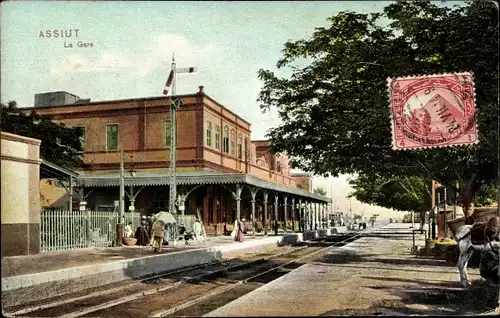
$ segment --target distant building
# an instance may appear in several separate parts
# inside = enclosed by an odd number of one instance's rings
[[[34,107],[60,106],[75,104],[82,104],[89,103],[91,99],[82,99],[78,96],[64,91],[55,91],[57,92],[52,92],[37,94],[35,94]]]
[[[284,220],[286,211],[287,220],[298,219],[298,203],[314,203],[319,213],[330,199],[312,193],[312,177],[307,175],[292,175],[286,155],[272,155],[267,151],[268,141],[251,141],[251,124],[205,94],[201,85],[199,93],[179,96],[183,105],[176,113],[177,133],[176,158],[178,193],[187,195],[184,212],[193,219],[199,209],[208,234],[218,235],[223,233],[224,225],[234,223],[238,204],[240,205],[241,217],[251,220],[251,200],[255,197],[255,216],[260,225],[264,220],[264,204],[268,205],[268,220],[274,219],[274,209],[278,208],[278,220]],[[88,208],[95,210],[114,210],[113,202],[118,199],[119,181],[119,160],[120,148],[125,152],[125,164],[126,206],[146,214],[169,210],[169,189],[170,109],[171,97],[157,97],[78,103],[79,97],[65,92],[55,92],[48,95],[38,94],[35,100],[37,114],[51,115],[55,121],[71,127],[80,127],[83,131],[84,166],[79,181]],[[59,205],[64,201],[57,198],[63,194],[60,189],[53,189],[52,194],[45,193],[46,202],[51,208],[56,201]],[[46,183],[42,189],[48,193],[50,188]],[[33,108],[25,108],[25,112],[31,112]],[[78,209],[78,202],[74,202],[74,208]]]

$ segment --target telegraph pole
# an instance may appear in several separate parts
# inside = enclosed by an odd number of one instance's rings
[[[176,95],[176,70],[175,57],[173,53],[172,60],[172,69],[173,75],[171,103],[170,104],[170,127],[171,131],[170,150],[170,158],[169,173],[170,177],[169,194],[169,212],[175,216],[177,216],[176,205],[175,206],[176,194],[176,107],[175,103]]]

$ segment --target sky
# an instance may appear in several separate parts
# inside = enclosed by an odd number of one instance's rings
[[[286,40],[297,40],[310,37],[315,27],[328,27],[326,18],[346,10],[364,13],[377,12],[391,2],[383,1],[319,1],[249,2],[245,1],[187,2],[161,1],[156,2],[42,1],[9,1],[1,3],[1,103],[15,100],[22,107],[33,106],[35,94],[53,91],[65,91],[93,101],[160,96],[171,65],[172,55],[174,51],[177,67],[198,67],[198,73],[177,75],[177,94],[192,94],[198,91],[198,85],[204,85],[204,92],[252,124],[252,139],[265,139],[266,130],[281,123],[275,112],[262,114],[256,100],[262,85],[256,73],[261,68],[276,71],[276,62],[281,56],[281,50]],[[315,178],[313,186],[325,188],[329,196],[333,195],[339,209],[348,209],[349,201],[345,197],[350,190],[347,181],[348,175],[338,178]],[[377,209],[352,200],[353,211],[369,211]],[[65,30],[70,37],[47,37],[47,30]],[[286,70],[276,74],[286,76]]]

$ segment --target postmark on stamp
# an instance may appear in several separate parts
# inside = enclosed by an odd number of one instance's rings
[[[475,112],[475,96],[473,78],[471,73],[454,73],[452,74],[445,74],[410,77],[389,78],[388,83],[392,124],[392,139],[393,149],[403,150],[464,145],[474,144],[478,143],[478,136]]]

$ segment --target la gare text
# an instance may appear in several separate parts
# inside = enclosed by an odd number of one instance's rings
[[[76,43],[76,47],[81,48],[91,48],[95,45],[92,43],[90,43],[79,41],[77,42]],[[72,42],[66,42],[65,40],[64,44],[64,48],[72,48],[74,47]]]

